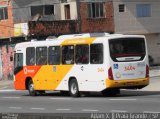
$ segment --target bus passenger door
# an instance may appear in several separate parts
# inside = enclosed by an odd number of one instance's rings
[[[75,57],[75,61],[76,65],[75,72],[77,72],[76,74],[76,78],[77,78],[81,88],[82,87],[83,87],[82,90],[85,90],[86,85],[85,87],[85,85],[89,82],[88,77],[88,72],[89,68],[88,70],[89,64],[89,45],[85,44],[83,45],[76,45],[75,50],[75,55],[76,53]]]

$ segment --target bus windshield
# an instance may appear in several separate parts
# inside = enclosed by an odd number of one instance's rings
[[[139,61],[144,59],[146,53],[145,49],[145,45],[144,38],[119,38],[117,39],[113,39],[109,40],[110,55],[113,61],[118,62],[135,61]]]

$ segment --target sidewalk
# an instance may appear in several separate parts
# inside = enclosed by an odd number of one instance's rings
[[[10,89],[14,89],[13,80],[1,80],[0,83],[0,90]]]
[[[151,78],[152,77],[156,77],[160,76],[160,69],[154,69],[150,70],[149,74]]]

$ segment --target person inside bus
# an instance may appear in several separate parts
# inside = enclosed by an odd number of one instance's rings
[[[88,57],[86,53],[83,55],[82,55],[81,59],[81,63],[85,63],[84,64],[88,63]]]
[[[29,64],[33,65],[34,63],[35,65],[35,60],[33,56],[31,59],[30,57]]]
[[[110,44],[110,49],[111,55],[117,55],[123,53],[124,48],[123,47],[121,44],[117,43],[116,44],[112,45],[114,44]]]
[[[65,64],[73,64],[74,62],[74,57],[73,52],[74,54],[74,49],[73,49],[71,45],[71,47],[67,46],[63,48],[63,52],[62,63]]]

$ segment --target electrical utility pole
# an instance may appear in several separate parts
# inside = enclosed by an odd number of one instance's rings
[[[80,34],[82,31],[82,25],[81,20],[80,7],[80,0],[76,0],[77,10],[77,16],[78,20],[79,32]]]

